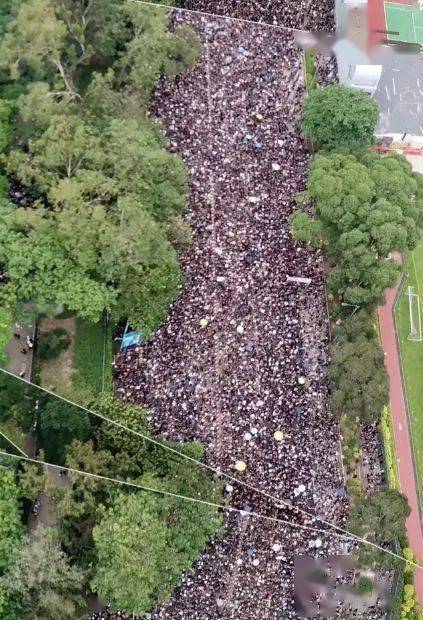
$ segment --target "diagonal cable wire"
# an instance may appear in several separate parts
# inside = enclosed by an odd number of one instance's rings
[[[48,394],[99,418],[106,422],[131,433],[146,441],[158,446],[210,471],[217,476],[223,477],[269,499],[279,508],[285,507],[298,512],[333,529],[347,537],[358,542],[363,542],[380,550],[399,558],[404,559],[376,544],[366,540],[325,519],[306,510],[295,506],[290,502],[276,497],[244,481],[240,480],[218,468],[213,467],[179,451],[174,448],[138,431],[133,430],[126,426],[84,406],[73,402],[62,396],[58,395],[43,387],[37,385],[29,381],[18,377],[4,368],[0,368],[1,372],[36,388]],[[415,565],[422,569],[423,566]],[[22,457],[13,457],[16,458],[24,458]]]
[[[21,453],[20,454],[26,457],[28,457],[28,455],[16,444],[7,436],[0,430],[0,435],[17,450]]]
[[[230,512],[235,512],[245,516],[253,517],[306,530],[334,536],[368,545],[373,547],[419,569],[423,568],[422,566],[374,543],[363,538],[347,532],[343,534],[300,524],[291,521],[273,517],[252,511],[247,511],[227,505],[191,497],[151,487],[130,481],[126,481],[80,470],[65,466],[62,466],[24,456],[14,455],[4,452],[0,450],[0,456],[8,457],[13,459],[32,463],[67,471],[74,474],[85,476],[133,488],[195,503],[200,504]]]

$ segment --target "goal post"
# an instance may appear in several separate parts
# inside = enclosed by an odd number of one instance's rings
[[[422,340],[422,330],[421,319],[420,302],[419,295],[416,294],[413,286],[408,286],[406,294],[408,296],[409,308],[409,312],[410,332],[408,338],[408,340],[419,342],[423,341]]]

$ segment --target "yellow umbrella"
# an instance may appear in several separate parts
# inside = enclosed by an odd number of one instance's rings
[[[205,328],[206,327],[208,323],[208,319],[206,318],[202,318],[199,323],[201,328]]]
[[[282,441],[284,438],[284,433],[282,431],[278,430],[274,432],[274,439],[277,441]]]
[[[235,466],[234,466],[237,471],[242,472],[246,470],[247,466],[245,462],[241,460],[237,460],[235,463]]]

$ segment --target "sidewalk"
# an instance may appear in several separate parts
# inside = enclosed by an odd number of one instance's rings
[[[27,336],[31,337],[34,342],[35,326],[33,325],[22,326],[16,323],[12,327],[12,337],[7,347],[8,361],[6,369],[17,376],[21,376],[21,373],[25,373],[22,378],[30,381],[31,377],[33,360],[33,349],[29,348],[26,342]],[[19,338],[15,337],[14,334],[19,335]],[[24,349],[27,353],[22,353]]]
[[[407,496],[411,509],[411,513],[406,522],[407,532],[410,546],[419,563],[423,561],[423,535],[419,507],[419,499],[417,494],[413,459],[406,406],[401,375],[401,367],[397,345],[394,317],[394,306],[400,283],[396,287],[387,291],[385,305],[378,308],[382,346],[385,353],[385,362],[390,381],[390,404],[393,417],[394,436],[396,448],[401,491]],[[419,602],[423,605],[423,569],[415,569],[415,586]],[[403,258],[396,254],[395,259],[401,263]]]

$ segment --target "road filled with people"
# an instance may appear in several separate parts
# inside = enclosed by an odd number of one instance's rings
[[[188,10],[202,11],[218,15],[224,15],[240,19],[266,23],[294,29],[329,31],[334,30],[334,2],[330,0],[319,1],[315,0],[303,0],[296,2],[288,0],[183,0],[180,5]]]
[[[174,20],[192,24],[201,39],[203,49],[202,64],[173,83],[163,81],[158,88],[154,113],[163,121],[172,151],[181,154],[190,169],[191,185],[188,217],[194,233],[193,245],[182,255],[184,286],[165,323],[148,343],[130,349],[116,360],[115,392],[122,398],[145,406],[158,433],[174,441],[199,440],[205,445],[207,463],[294,507],[290,508],[232,482],[224,488],[231,505],[295,523],[325,529],[323,522],[298,512],[297,507],[342,526],[346,517],[346,496],[342,474],[339,429],[328,407],[327,361],[329,339],[322,256],[293,239],[288,218],[295,207],[295,194],[304,188],[310,154],[300,136],[299,115],[305,92],[301,56],[290,32],[218,18],[176,13]],[[194,574],[185,576],[172,601],[158,609],[151,617],[159,619],[256,618],[296,618],[293,587],[293,566],[295,554],[327,555],[348,549],[333,535],[231,513],[222,539],[210,545],[197,563]]]

